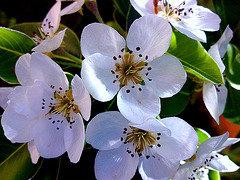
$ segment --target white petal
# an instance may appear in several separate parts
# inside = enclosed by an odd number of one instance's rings
[[[147,85],[151,86],[158,95],[162,98],[170,97],[176,94],[180,91],[184,84],[185,84],[187,75],[182,65],[179,60],[175,57],[170,55],[164,55],[160,57],[149,63],[152,68],[147,77],[153,80],[151,81],[145,81],[146,85]]]
[[[218,66],[221,72],[222,73],[223,73],[225,69],[225,65],[224,65],[219,53],[219,49],[217,44],[214,45],[209,48],[208,52],[212,57]]]
[[[4,88],[3,86],[1,89],[0,87],[0,106],[5,110],[7,108],[8,104],[9,103],[7,103],[9,99],[8,96],[13,90],[15,88],[8,87]]]
[[[50,10],[47,14],[42,23],[41,29],[42,28],[44,33],[46,34],[53,35],[58,29],[60,22],[60,18],[61,2],[59,1],[57,1]]]
[[[225,54],[227,50],[227,46],[230,41],[233,37],[233,32],[229,27],[229,25],[228,25],[223,33],[221,37],[217,42],[216,45],[217,43],[219,50],[220,56],[222,59]]]
[[[219,30],[221,20],[218,15],[214,13],[210,10],[207,8],[200,6],[193,6],[191,7],[194,13],[193,14],[189,13],[189,16],[186,17],[182,16],[181,21],[182,21],[188,26],[191,28],[198,29],[206,31],[215,31]]]
[[[120,111],[123,115],[125,118],[134,123],[139,124],[143,123],[145,121],[149,118],[156,117],[160,112],[160,99],[157,95],[152,89],[151,87],[145,86],[143,86],[138,84],[133,87],[135,88],[125,86],[121,89],[117,96],[117,104]]]
[[[108,101],[112,99],[117,93],[120,87],[119,82],[113,83],[115,79],[116,79],[114,74],[112,74],[111,70],[115,70],[115,65],[114,60],[110,59],[110,58],[101,54],[96,53],[88,57],[83,61],[82,65],[81,76],[85,86],[89,92],[96,100],[103,101]]]
[[[209,154],[216,150],[221,149],[222,145],[226,142],[229,136],[229,134],[227,131],[226,133],[220,136],[218,136],[212,137],[203,142],[199,147],[197,151],[196,158],[194,162],[197,166],[202,163],[206,159]]]
[[[188,162],[180,166],[176,173],[172,179],[175,180],[186,180],[187,179],[187,175],[189,174],[186,174],[190,171],[191,173],[190,167],[185,165],[190,163]]]
[[[218,148],[214,150],[218,152],[219,152],[226,148],[227,147],[240,141],[240,138],[229,138]]]
[[[218,98],[216,89],[214,84],[213,84],[209,82],[205,81],[203,85],[203,99],[204,103],[212,117],[216,120],[215,121],[219,124],[219,120],[218,105]]]
[[[28,149],[30,153],[31,159],[33,164],[37,164],[38,160],[40,157],[40,156],[35,145],[33,140],[29,142],[28,145]]]
[[[58,91],[60,87],[64,90],[67,90],[69,86],[69,84],[66,76],[60,66],[56,63],[49,57],[41,53],[40,53],[34,52],[31,57],[30,68],[31,76],[33,80],[39,80],[45,82],[49,87],[52,85],[56,88],[54,89]]]
[[[4,131],[4,135],[10,140],[14,142],[24,143],[27,142],[31,141],[33,138],[33,134],[32,136],[33,131],[32,131],[36,121],[32,119],[28,119],[26,116],[16,113],[12,107],[10,106],[8,106],[4,112],[2,116],[2,120],[1,123]]]
[[[217,93],[218,101],[218,114],[221,115],[224,111],[226,103],[228,91],[225,85],[223,84],[219,84],[221,85],[216,85],[218,89]]]
[[[164,133],[168,135],[171,135],[171,131],[160,121],[154,118],[149,118],[149,119],[141,124],[137,125],[139,124],[131,124],[131,126],[147,131],[152,132],[158,132],[156,133],[160,132]]]
[[[161,145],[161,147],[156,149],[158,153],[162,156],[166,158],[178,160],[184,160],[190,158],[196,152],[197,148],[198,141],[198,137],[194,128],[187,123],[183,120],[179,118],[175,117],[171,117],[167,118],[161,119],[161,121],[166,127],[170,129],[171,133],[171,136],[162,133],[161,138],[159,142]]]
[[[127,45],[130,50],[132,50],[134,55],[141,54],[142,54],[143,57],[148,56],[148,57],[150,61],[158,57],[159,57],[165,53],[169,47],[172,35],[172,29],[168,22],[162,18],[155,15],[148,15],[140,18],[134,21],[129,29],[128,35],[127,38]],[[141,48],[137,52],[136,48]]]
[[[138,163],[139,163],[139,157],[136,152],[134,157],[133,157],[129,154],[126,151],[126,147],[123,145],[118,148],[110,150],[103,151],[99,151],[97,154],[95,161],[95,172],[96,178],[100,180],[121,179],[131,179],[134,175],[136,171]]]
[[[114,29],[111,27],[104,24],[97,23],[93,23],[88,25],[83,29],[83,31],[81,37],[81,49],[82,53],[85,58],[95,53],[100,53],[105,56],[113,57],[122,54],[121,50],[124,48],[125,50],[125,41],[123,37]]]
[[[82,80],[81,79],[78,75],[75,75],[71,82],[73,98],[74,98],[74,103],[77,104],[81,114],[85,120],[89,120],[90,116],[91,108],[91,99],[89,94],[84,85]]]
[[[208,162],[210,169],[215,170],[221,172],[233,172],[238,170],[239,168],[235,163],[231,161],[227,155],[224,156],[220,154],[217,154],[218,157],[216,159],[216,157],[212,159]]]
[[[12,107],[16,113],[17,113],[28,116],[29,115],[31,114],[31,111],[28,100],[28,93],[29,87],[27,86],[16,86],[9,95],[8,98],[9,98],[8,105]]]
[[[15,68],[15,72],[19,83],[24,86],[32,85],[33,83],[33,81],[30,74],[30,65],[31,55],[29,54],[25,54],[21,56],[20,57],[16,63]]]
[[[40,119],[33,130],[34,134],[34,142],[40,155],[41,156],[45,158],[53,158],[61,156],[65,151],[66,153],[66,149],[64,141],[64,133],[65,129],[64,124],[65,122],[61,124],[57,122],[57,120],[62,121],[61,116],[59,114],[58,118],[56,114],[54,120],[50,121],[48,116],[45,116]]]
[[[124,128],[127,128],[129,122],[122,116],[120,112],[114,111],[109,111],[107,112],[101,113],[95,116],[90,122],[87,127],[86,132],[86,139],[87,143],[91,144],[94,148],[102,150],[107,150],[115,148],[117,148],[122,144],[121,137],[123,134]]]
[[[27,104],[30,110],[29,114],[28,115],[33,118],[38,117],[45,116],[51,109],[50,103],[52,103],[51,97],[52,98],[54,98],[54,91],[47,86],[46,84],[41,81],[35,81],[34,85],[28,88],[27,97]]]
[[[130,0],[131,4],[136,10],[137,12],[143,16],[146,15],[150,14],[154,14],[155,13],[154,10],[154,5],[152,1],[148,0]]]
[[[74,2],[69,5],[63,9],[61,10],[60,15],[61,16],[68,14],[71,14],[76,12],[81,9],[82,5],[84,4],[85,0],[78,0]]]
[[[177,170],[180,164],[180,162],[179,161],[167,159],[157,154],[153,154],[155,158],[151,157],[148,159],[147,159],[144,157],[141,158],[140,161],[138,168],[140,173],[143,180],[147,180],[164,179],[171,179]]]
[[[205,32],[201,30],[189,27],[181,21],[176,22],[175,20],[170,19],[171,24],[179,31],[187,36],[192,39],[197,40],[202,42],[206,42],[207,40]]]
[[[75,114],[74,112],[74,119],[72,120],[76,121],[70,126],[73,128],[67,127],[66,128],[64,134],[64,139],[65,145],[68,155],[69,158],[71,162],[76,163],[78,162],[81,156],[83,150],[85,137],[85,131],[82,116],[81,118],[80,114]]]
[[[66,27],[64,30],[60,31],[50,39],[46,39],[44,40],[38,45],[32,49],[32,51],[39,52],[43,53],[50,52],[57,49],[58,48],[59,48],[63,41],[64,35],[65,35],[65,31],[68,29]]]

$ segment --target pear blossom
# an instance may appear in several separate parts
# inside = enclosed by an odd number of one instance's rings
[[[208,174],[209,170],[212,170],[222,172],[233,172],[238,170],[239,168],[235,163],[231,161],[227,155],[222,155],[218,153],[224,149],[232,144],[236,143],[240,141],[240,138],[227,138],[229,137],[229,133],[227,131],[226,133],[220,136],[212,137],[207,140],[201,144],[200,145],[198,149],[196,154],[190,159],[190,161],[180,166],[180,167],[173,179],[180,180],[187,180],[185,179],[194,180],[208,180]]]
[[[61,2],[66,1],[73,1],[72,3],[61,10],[60,15],[61,16],[74,13],[80,10],[81,9],[83,4],[84,4],[85,0],[57,0],[59,1],[63,1]]]
[[[172,34],[171,26],[160,17],[153,15],[148,15],[140,18],[134,21],[130,28],[125,42],[124,38],[114,29],[106,25],[98,23],[92,23],[84,28],[81,37],[81,46],[82,54],[86,57],[82,64],[81,76],[86,87],[91,95],[97,100],[104,102],[111,100],[117,93],[117,105],[122,114],[129,120],[135,123],[143,123],[146,118],[153,115],[156,117],[160,112],[160,98],[170,97],[179,92],[186,80],[186,73],[182,65],[178,59],[173,56],[167,55],[163,55],[167,50],[169,46]],[[127,42],[127,49],[125,47]]]
[[[104,112],[97,115],[91,120],[86,129],[86,141],[94,147],[99,150],[96,156],[94,170],[95,168],[95,175],[97,179],[123,179],[127,180],[133,177],[137,168],[143,179],[168,179],[173,177],[180,164],[180,160],[186,159],[192,156],[196,150],[198,142],[198,138],[194,129],[182,119],[175,117],[171,117],[158,120],[154,118],[149,118],[142,124],[133,124],[123,117],[120,112],[114,111],[107,111],[109,112]]]
[[[20,57],[16,64],[15,70],[17,78],[21,86],[17,86],[13,88],[7,97],[8,98],[6,107],[2,117],[1,123],[6,137],[13,142],[24,143],[29,142],[28,147],[34,164],[38,161],[39,156],[46,158],[52,158],[60,156],[67,151],[70,161],[75,163],[79,161],[83,149],[85,136],[85,131],[83,122],[83,118],[89,121],[91,104],[90,96],[84,86],[82,81],[78,75],[75,75],[71,82],[71,88],[70,90],[68,80],[62,69],[50,58],[44,54],[35,52],[32,55],[26,54]]]
[[[10,87],[1,87],[0,90],[0,107],[1,107],[5,110],[7,106],[8,96],[12,91],[14,89]]]
[[[197,5],[197,0],[130,0],[132,5],[142,16],[150,14],[155,14],[165,19],[173,25],[177,30],[191,38],[199,41],[206,42],[206,36],[204,31],[215,31],[219,30],[220,22],[221,20],[218,15],[214,13],[208,9],[204,7]]]
[[[214,84],[210,82],[204,81],[203,86],[203,100],[209,112],[214,119],[219,125],[219,117],[223,112],[225,107],[227,96],[227,89],[225,85],[223,84]],[[233,36],[233,33],[231,29],[230,29],[228,25],[220,39],[217,42],[217,43],[210,47],[209,51],[208,52],[213,58],[219,67],[219,70],[220,68],[222,74],[223,74],[225,67],[222,61],[222,59],[227,50],[227,46]]]
[[[50,52],[59,48],[62,43],[65,34],[66,28],[63,30],[62,30],[57,33],[56,33],[59,27],[60,23],[61,15],[60,17],[61,6],[61,2],[59,1],[57,1],[50,10],[47,14],[42,23],[40,28],[39,29],[40,37],[35,33],[33,33],[33,41],[36,42],[37,46],[32,49],[32,51],[45,53],[46,52]]]

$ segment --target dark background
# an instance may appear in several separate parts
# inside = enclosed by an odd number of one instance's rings
[[[41,168],[35,177],[35,179],[52,179],[89,179],[87,180],[95,179],[94,172],[94,161],[97,150],[93,149],[87,144],[78,164],[71,164],[66,154],[59,158],[44,160]],[[0,26],[9,27],[12,25],[25,22],[41,22],[44,18],[52,6],[57,1],[53,0],[16,0],[1,2],[0,13]],[[194,103],[190,102],[186,109],[180,114],[178,116],[190,123],[193,126],[203,128],[213,136],[227,132],[223,125],[218,126],[206,110],[202,100],[201,93],[199,93]],[[94,15],[83,5],[83,16],[78,13],[62,16],[61,23],[69,27],[80,37],[83,28],[88,24],[97,21]],[[99,11],[105,23],[113,20],[113,12],[115,8],[112,0],[98,0]],[[92,104],[92,117],[101,112],[105,111],[110,103],[111,102],[101,103],[95,100]],[[1,80],[0,80],[0,86],[10,86]],[[114,103],[110,110],[116,110],[116,103]],[[141,179],[137,172],[134,179]],[[79,70],[75,70],[75,73],[79,74]],[[38,160],[42,162],[42,159]],[[229,179],[226,176],[225,179]]]

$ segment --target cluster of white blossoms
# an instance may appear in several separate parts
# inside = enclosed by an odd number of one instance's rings
[[[178,30],[191,38],[205,42],[206,38],[204,31],[215,31],[219,29],[220,18],[208,9],[197,5],[196,0],[131,0],[132,6],[143,16],[134,21],[130,27],[125,40],[116,30],[109,26],[101,23],[93,23],[86,26],[83,30],[80,41],[82,54],[85,58],[82,63],[81,76],[75,75],[71,81],[71,85],[60,66],[44,53],[53,51],[61,46],[66,29],[57,32],[61,16],[78,11],[85,1],[78,0],[61,10],[61,0],[59,0],[51,9],[43,21],[39,30],[42,37],[34,35],[33,39],[38,45],[32,49],[33,53],[21,56],[15,65],[15,72],[19,82],[19,86],[0,89],[1,96],[0,103],[4,110],[1,122],[5,135],[11,142],[28,143],[28,147],[33,163],[37,163],[40,156],[44,158],[53,158],[58,157],[67,152],[70,162],[77,163],[81,156],[85,141],[94,148],[99,150],[96,156],[94,170],[97,179],[102,180],[114,179],[121,180],[127,180],[133,177],[137,169],[143,179],[166,179],[187,180],[208,179],[208,171],[231,172],[240,169],[229,158],[218,153],[226,147],[239,141],[239,138],[228,138],[228,133],[210,138],[199,145],[198,135],[192,126],[178,117],[156,118],[161,112],[161,98],[171,97],[181,90],[187,79],[187,75],[182,64],[176,57],[165,54],[169,47],[172,35],[172,25]],[[209,112],[218,123],[226,102],[227,91],[225,85],[216,85],[209,82],[203,82],[203,99]],[[224,67],[221,58],[226,52],[226,47],[232,37],[232,31],[228,27],[218,42],[210,48],[209,53],[214,59],[223,73]],[[89,121],[91,112],[91,100],[90,95],[95,99],[102,102],[110,101],[117,95],[117,106],[120,111],[110,111],[101,113],[92,118],[85,128],[83,119]]]

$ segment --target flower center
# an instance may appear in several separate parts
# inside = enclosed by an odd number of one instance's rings
[[[130,83],[133,84],[141,84],[143,80],[141,76],[142,76],[141,72],[147,64],[146,62],[141,61],[137,61],[134,59],[134,55],[128,52],[123,56],[121,58],[119,62],[115,63],[116,70],[115,68],[114,74],[116,74],[116,77],[119,82],[121,87],[126,86]]]
[[[208,179],[208,172],[210,171],[203,166],[201,166],[194,168],[195,167],[191,167],[189,168],[188,177],[189,180],[193,180],[200,179],[198,180],[202,179],[206,179],[204,178]]]
[[[32,34],[33,36],[32,40],[33,38],[33,40],[37,45],[41,43],[43,40],[47,39],[51,39],[57,34],[54,34],[53,30],[54,26],[51,25],[51,20],[50,22],[47,18],[39,28],[38,26],[38,31],[40,35],[39,37],[36,33],[37,32],[33,32]]]
[[[130,127],[131,130],[128,132],[125,140],[127,142],[132,143],[135,148],[135,151],[139,153],[140,153],[145,149],[150,147],[155,144],[156,138],[150,133],[152,132],[144,131],[144,130],[133,127]]]
[[[60,91],[56,91],[54,92],[54,96],[51,100],[48,107],[50,108],[49,112],[46,114],[45,115],[45,116],[49,115],[49,120],[53,120],[53,124],[55,123],[55,120],[51,118],[55,115],[59,115],[60,114],[62,118],[66,119],[69,124],[71,125],[75,122],[73,119],[73,117],[74,113],[78,113],[80,112],[78,106],[79,105],[74,104],[74,99],[72,94],[72,90],[69,90],[64,93]],[[44,109],[45,99],[43,99],[43,105],[42,109]],[[61,120],[61,122],[62,124],[63,120]],[[72,128],[72,126],[69,127]],[[59,121],[60,123],[60,120],[58,120]],[[62,90],[61,88],[60,90]]]
[[[162,147],[161,146],[158,141],[160,140],[161,133],[158,133],[146,131],[141,129],[130,126],[128,127],[130,128],[124,128],[123,135],[124,133],[125,137],[123,137],[122,136],[121,141],[124,141],[124,144],[129,144],[127,151],[133,157],[134,157],[134,153],[132,152],[137,152],[139,155],[140,156],[144,153],[147,159],[150,157],[150,153],[155,159],[155,157],[151,151],[151,149],[155,144],[157,148],[158,147]]]
[[[193,12],[192,8],[188,8],[187,11],[182,7],[180,6],[184,6],[186,4],[185,1],[176,6],[173,6],[175,5],[169,3],[168,0],[153,0],[155,14],[156,14],[160,15],[164,17],[169,17],[175,20],[176,21],[181,21],[181,16],[187,16],[188,13],[193,13]]]

